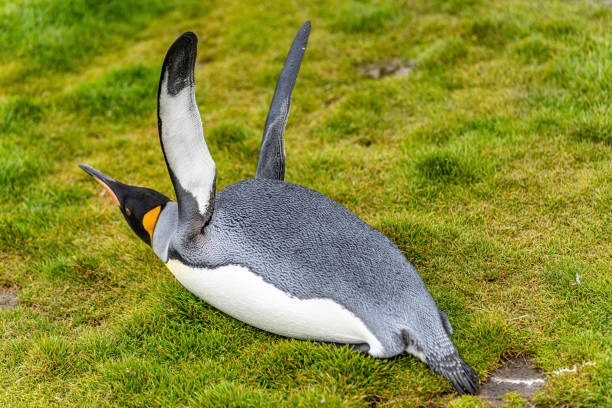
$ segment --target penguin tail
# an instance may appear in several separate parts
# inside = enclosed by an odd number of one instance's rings
[[[432,371],[448,380],[459,394],[476,394],[478,391],[479,378],[473,369],[466,363],[462,359],[448,336],[437,336],[438,341],[424,343],[418,340],[416,336],[412,335],[408,329],[403,329],[400,333],[405,347],[405,351],[416,356],[428,365]]]
[[[433,371],[447,379],[451,383],[453,387],[460,395],[467,394],[477,394],[479,387],[479,378],[475,372],[459,355],[457,351],[453,348],[452,352],[434,355],[427,358],[427,363]]]

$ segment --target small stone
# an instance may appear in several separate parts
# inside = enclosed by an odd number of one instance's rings
[[[400,67],[396,72],[395,70],[394,76],[404,76],[408,74],[412,71],[412,68],[408,67]]]
[[[374,79],[379,79],[386,76],[394,76],[399,77],[404,76],[412,72],[414,64],[412,61],[405,61],[395,58],[381,63],[367,64],[360,67],[358,71]]]
[[[368,75],[373,78],[376,79],[377,79],[381,76],[381,72],[379,68],[373,68],[368,71]]]

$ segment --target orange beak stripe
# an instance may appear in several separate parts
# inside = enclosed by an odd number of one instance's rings
[[[145,229],[149,234],[151,239],[151,245],[153,241],[153,234],[155,226],[161,211],[161,206],[157,206],[151,210],[146,213],[143,217],[142,224]]]
[[[119,208],[120,205],[119,201],[118,199],[111,189],[103,182],[97,178],[95,176],[94,179],[100,183],[105,189],[109,194],[115,203]]]

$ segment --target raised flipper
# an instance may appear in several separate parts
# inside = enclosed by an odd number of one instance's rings
[[[178,203],[179,229],[177,233],[184,238],[190,239],[199,234],[210,218],[214,207],[216,172],[215,164],[205,143],[202,124],[195,97],[194,70],[197,52],[197,36],[190,31],[179,37],[168,50],[162,68],[158,97],[158,124],[160,139],[169,173],[174,187]]]
[[[289,112],[292,92],[294,87],[308,40],[311,25],[308,20],[302,26],[295,37],[278,80],[273,98],[266,121],[260,151],[256,173],[256,177],[280,180],[284,180],[285,166],[284,132]]]

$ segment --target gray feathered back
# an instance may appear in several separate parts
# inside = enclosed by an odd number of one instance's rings
[[[237,264],[245,266],[278,288],[300,299],[327,298],[337,301],[356,315],[379,337],[386,337],[397,348],[388,352],[396,354],[406,348],[400,334],[402,329],[407,329],[415,338],[435,340],[432,336],[447,338],[438,310],[418,273],[397,247],[385,236],[361,220],[350,211],[322,194],[298,185],[267,179],[252,179],[236,183],[218,193],[214,213],[201,238],[186,247],[184,241],[170,252],[170,256],[192,265],[214,268],[229,264]]]

